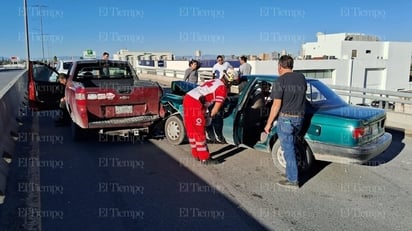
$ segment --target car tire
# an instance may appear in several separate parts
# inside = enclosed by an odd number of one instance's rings
[[[74,141],[80,141],[84,139],[85,137],[85,130],[78,126],[76,123],[73,122],[71,123],[72,137]]]
[[[315,161],[311,150],[306,141],[305,141],[303,145],[299,145],[299,150],[297,155],[297,159],[299,172],[305,172],[309,170]],[[272,156],[272,160],[276,169],[284,173],[286,169],[286,162],[284,157],[284,153],[281,147],[279,138],[277,139],[272,148],[271,154]]]
[[[182,144],[185,139],[186,135],[185,127],[184,126],[183,121],[180,116],[173,115],[168,118],[165,123],[164,129],[165,129],[164,133],[165,133],[166,138],[171,144],[176,145]]]

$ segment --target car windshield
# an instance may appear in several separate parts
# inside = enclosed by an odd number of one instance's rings
[[[311,103],[312,106],[319,107],[331,107],[342,106],[346,104],[347,103],[331,89],[323,83],[321,81],[315,80],[308,80],[307,83],[307,89],[306,96],[307,100]]]
[[[134,71],[127,62],[117,62],[105,61],[102,61],[94,63],[85,62],[87,63],[79,63],[77,66],[77,71],[75,74],[75,80],[88,79],[137,79],[137,76]]]

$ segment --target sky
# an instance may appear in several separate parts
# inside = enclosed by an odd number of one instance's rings
[[[116,53],[121,49],[127,49],[131,51],[158,52],[171,52],[177,56],[194,55],[197,49],[203,54],[246,55],[285,51],[292,54],[298,54],[303,43],[316,41],[316,32],[322,32],[327,34],[349,32],[369,34],[377,36],[384,41],[412,42],[412,20],[411,15],[412,3],[408,0],[378,1],[354,1],[350,0],[322,1],[288,1],[266,0],[242,1],[221,1],[209,0],[205,1],[181,0],[73,0],[69,1],[55,0],[27,0],[28,12],[28,26],[31,58],[42,57],[81,56],[84,50],[93,49],[98,55],[107,50],[110,54]],[[0,57],[18,56],[22,58],[26,58],[26,50],[23,0],[3,0],[0,15],[2,27],[0,38]]]

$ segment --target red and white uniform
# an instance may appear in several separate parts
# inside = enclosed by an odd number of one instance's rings
[[[207,147],[205,131],[206,109],[214,102],[224,102],[227,96],[227,89],[223,81],[219,79],[214,79],[208,81],[186,93],[183,100],[184,123],[191,148],[193,157],[198,158],[201,160],[205,160],[209,158],[210,154]]]

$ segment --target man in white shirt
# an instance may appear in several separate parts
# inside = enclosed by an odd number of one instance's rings
[[[241,65],[239,67],[239,76],[248,75],[252,74],[251,73],[252,66],[248,63],[247,62],[247,57],[245,56],[241,56],[240,59],[240,63]]]
[[[229,62],[225,62],[223,57],[222,55],[218,55],[217,58],[217,63],[215,64],[214,65],[212,69],[213,78],[219,78],[219,79],[224,75],[224,71],[226,71],[230,68],[233,68],[230,64]]]

